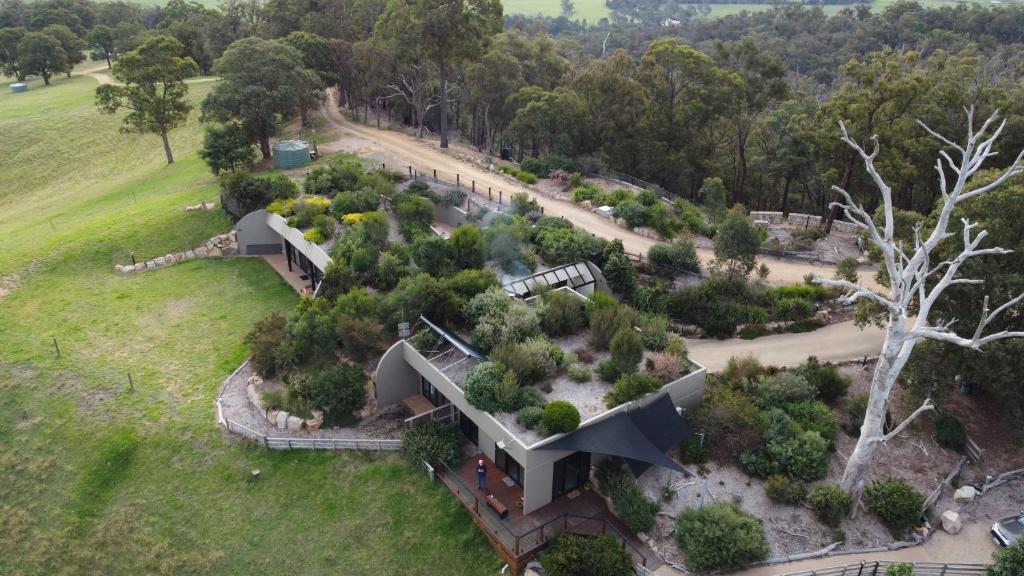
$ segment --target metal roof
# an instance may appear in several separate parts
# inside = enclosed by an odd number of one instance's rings
[[[308,150],[310,145],[307,141],[297,140],[283,140],[276,142],[273,146],[273,150],[284,150],[293,151]]]
[[[419,319],[432,329],[439,335],[467,356],[483,361],[486,360],[486,356],[478,351],[456,334],[449,331],[432,322],[425,317],[421,315]]]
[[[584,286],[597,283],[586,262],[578,262],[540,271],[531,275],[508,282],[503,287],[508,293],[519,298],[527,298],[532,296],[537,287],[548,286],[555,288],[567,286],[575,290]]]

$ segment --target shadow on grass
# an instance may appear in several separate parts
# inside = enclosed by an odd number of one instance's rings
[[[122,481],[134,461],[141,442],[134,428],[120,428],[112,433],[100,443],[99,456],[85,473],[73,489],[68,509],[76,523],[76,528],[81,529],[92,519],[98,516],[107,506],[117,485]]]

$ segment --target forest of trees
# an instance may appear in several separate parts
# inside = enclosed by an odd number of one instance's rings
[[[829,17],[820,8],[789,4],[760,12],[710,19],[688,13],[678,25],[666,26],[647,9],[628,19],[619,12],[594,24],[572,19],[568,9],[559,18],[505,16],[498,0],[456,0],[439,9],[429,0],[222,0],[216,8],[179,0],[160,6],[87,0],[0,0],[0,64],[6,76],[45,78],[68,72],[88,54],[117,66],[118,59],[156,36],[174,37],[184,59],[193,61],[200,74],[219,74],[223,79],[202,104],[203,119],[226,123],[214,136],[257,143],[266,157],[277,124],[320,105],[324,88],[337,87],[341,104],[359,121],[391,121],[440,136],[442,145],[460,140],[495,156],[508,150],[515,158],[565,156],[587,171],[611,169],[655,183],[678,195],[696,200],[706,178],[720,178],[731,206],[824,214],[835,197],[830,186],[840,185],[870,212],[878,207],[878,191],[858,164],[858,156],[839,140],[839,120],[862,142],[876,134],[882,152],[874,163],[890,182],[901,221],[919,220],[932,212],[941,194],[933,165],[942,145],[920,128],[918,119],[942,134],[965,134],[965,107],[984,118],[999,108],[1009,123],[987,168],[1004,168],[1024,145],[1024,7],[960,4],[931,10],[909,1],[874,11],[865,6],[848,7]],[[1023,284],[1017,257],[983,263],[1007,292]],[[999,344],[974,365],[992,374],[1019,344]],[[993,241],[1010,248],[1021,244],[1017,227],[994,227],[1004,233]],[[967,306],[954,299],[950,311]]]

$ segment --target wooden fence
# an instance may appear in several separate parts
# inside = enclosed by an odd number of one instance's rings
[[[900,562],[893,561],[866,561],[860,563],[843,565],[827,568],[789,573],[781,576],[884,576],[887,567]],[[968,564],[911,562],[913,576],[983,576],[986,572],[986,566],[979,564]]]

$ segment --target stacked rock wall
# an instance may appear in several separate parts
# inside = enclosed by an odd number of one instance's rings
[[[114,267],[117,272],[127,274],[165,267],[180,261],[199,258],[233,256],[238,254],[237,232],[233,230],[231,232],[214,237],[192,250],[168,254],[148,261],[124,265],[119,264]]]

